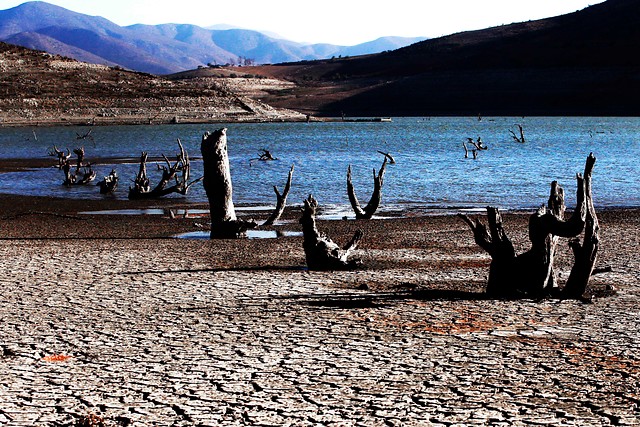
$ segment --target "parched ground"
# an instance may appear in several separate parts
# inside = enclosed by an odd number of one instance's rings
[[[0,426],[121,425],[271,425],[637,425],[640,421],[639,262],[637,256],[639,211],[600,212],[603,242],[599,261],[613,270],[592,279],[593,289],[618,288],[616,295],[594,299],[593,303],[548,300],[496,301],[482,295],[489,259],[474,243],[469,229],[454,217],[423,217],[389,220],[320,222],[319,227],[341,244],[359,227],[366,233],[358,253],[367,267],[353,272],[310,272],[305,269],[301,237],[229,241],[192,240],[165,238],[179,231],[198,229],[204,218],[85,216],[76,211],[100,209],[99,203],[80,206],[62,201],[2,196],[0,224]],[[505,226],[520,250],[526,246],[526,215],[505,215]],[[564,251],[558,260],[561,282],[567,278],[570,255]],[[298,231],[295,212],[276,228]]]

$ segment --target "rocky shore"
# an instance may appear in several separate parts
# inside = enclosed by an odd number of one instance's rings
[[[574,301],[488,300],[483,294],[490,259],[476,246],[466,225],[451,215],[364,221],[321,221],[318,226],[341,244],[359,227],[366,234],[357,255],[366,267],[352,272],[307,272],[300,237],[222,241],[170,238],[177,233],[202,229],[207,217],[159,215],[94,215],[81,213],[105,208],[101,201],[74,201],[1,195],[0,202],[0,425],[6,426],[313,425],[637,425],[640,419],[639,263],[637,255],[640,216],[638,210],[600,211],[602,243],[599,265],[610,266],[612,271],[592,278],[592,290],[618,289],[614,295],[596,297],[591,304]],[[505,226],[520,251],[527,247],[526,215],[505,215]],[[566,279],[572,256],[564,246],[557,262],[561,284]],[[276,229],[297,231],[297,211],[290,210]],[[178,202],[164,201],[158,207],[177,210]]]

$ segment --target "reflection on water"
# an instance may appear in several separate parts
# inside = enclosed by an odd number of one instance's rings
[[[314,194],[326,214],[349,215],[345,170],[352,164],[354,185],[361,202],[366,203],[373,189],[372,170],[380,167],[383,159],[378,150],[391,153],[398,163],[387,166],[380,215],[392,215],[396,212],[426,212],[445,209],[475,209],[490,205],[513,209],[532,209],[547,201],[550,182],[556,179],[566,190],[568,207],[575,199],[575,174],[582,171],[587,154],[593,151],[598,160],[594,171],[594,195],[596,206],[640,206],[640,185],[635,178],[640,150],[640,118],[493,118],[461,117],[457,118],[395,118],[391,123],[293,123],[227,124],[230,161],[236,207],[273,206],[275,202],[274,184],[283,189],[291,163],[296,167],[288,203],[299,206],[309,194]],[[202,162],[198,160],[201,134],[223,125],[213,125],[115,126],[93,128],[95,144],[85,144],[88,161],[93,157],[138,157],[143,149],[151,156],[167,155],[171,159],[177,152],[176,138],[180,138],[192,157],[192,178],[202,176]],[[115,195],[101,196],[94,185],[69,188],[62,186],[63,173],[55,168],[0,175],[0,192],[85,199],[109,198],[126,199],[130,180],[134,179],[139,166],[133,164],[95,165],[99,179],[115,168],[121,178],[120,185]],[[75,148],[77,127],[37,128],[37,140],[31,137],[32,128],[0,128],[1,156],[44,158],[50,146]],[[465,158],[462,143],[468,138],[481,138],[489,150],[479,152],[477,160]],[[196,184],[186,197],[175,195],[169,196],[188,202],[207,202],[202,184]],[[509,132],[516,123],[524,126],[527,143],[514,142]],[[267,162],[249,162],[264,148],[268,149],[280,160]],[[161,177],[154,164],[149,163],[148,172],[153,185]]]

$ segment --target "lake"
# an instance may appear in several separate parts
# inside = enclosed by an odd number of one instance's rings
[[[586,157],[592,151],[596,156],[593,190],[596,207],[640,207],[640,186],[637,175],[640,158],[640,118],[612,118],[482,117],[436,117],[432,118],[393,118],[392,122],[327,122],[93,127],[91,134],[95,141],[76,139],[77,134],[85,134],[89,127],[0,128],[0,158],[45,158],[52,145],[71,149],[84,145],[87,159],[106,157],[137,158],[143,150],[154,156],[166,155],[172,159],[179,150],[175,140],[179,137],[192,158],[199,158],[201,136],[206,131],[226,126],[235,204],[250,206],[271,206],[276,203],[272,185],[284,186],[290,165],[296,165],[289,204],[300,204],[308,194],[313,194],[327,211],[335,210],[337,215],[349,211],[346,184],[347,165],[352,165],[354,185],[361,203],[366,204],[373,188],[372,170],[381,167],[383,157],[377,150],[391,153],[397,162],[387,166],[380,214],[400,212],[404,214],[479,209],[491,204],[504,209],[533,209],[547,201],[550,181],[557,179],[567,192],[567,205],[572,208],[575,198],[575,174],[583,170]],[[40,170],[0,175],[0,192],[6,193],[78,198],[115,197],[100,195],[96,186],[67,188],[61,185],[64,173],[54,167]],[[120,177],[120,185],[115,195],[117,199],[126,199],[129,184],[137,172],[138,164],[101,164],[94,167],[98,174],[98,180],[115,168]],[[481,138],[489,149],[479,152],[477,159],[465,158],[462,143],[468,138]],[[202,184],[196,184],[184,199],[191,202],[206,202],[206,197]],[[517,132],[517,124],[522,124],[527,142],[521,143],[513,141],[510,130]],[[269,150],[279,160],[267,162],[255,161],[263,148]],[[192,160],[192,177],[202,175],[202,161]],[[161,176],[150,162],[148,172],[153,186]],[[53,166],[56,158],[50,157]]]

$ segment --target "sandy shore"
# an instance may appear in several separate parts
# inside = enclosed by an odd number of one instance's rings
[[[599,264],[613,269],[592,279],[593,289],[618,288],[617,294],[586,304],[573,301],[491,301],[482,296],[490,259],[474,243],[469,229],[455,217],[443,216],[364,221],[323,221],[318,226],[341,244],[359,227],[366,234],[357,255],[364,261],[364,269],[350,272],[306,272],[301,237],[217,241],[169,238],[179,232],[202,230],[206,217],[87,215],[80,212],[106,209],[104,201],[75,201],[0,195],[0,425],[70,426],[92,415],[106,425],[274,425],[634,425],[640,423],[640,363],[639,266],[640,217],[638,209],[600,212],[602,243]],[[526,248],[526,215],[505,215],[505,226],[520,251]],[[564,245],[557,263],[562,284],[567,277],[571,255]],[[289,211],[278,229],[298,232],[297,212]],[[169,200],[135,206],[207,208]],[[129,201],[111,201],[107,208],[132,208]]]

